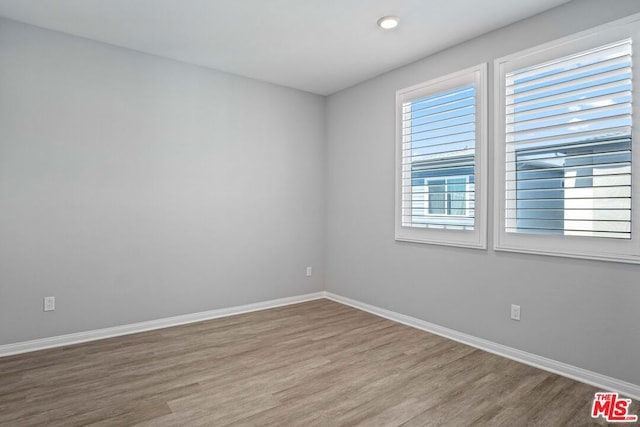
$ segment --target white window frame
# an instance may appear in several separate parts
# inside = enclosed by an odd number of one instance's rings
[[[634,263],[640,263],[640,68],[640,14],[607,24],[567,37],[497,59],[494,63],[494,132],[495,140],[494,189],[494,250],[588,259]],[[506,73],[567,56],[622,40],[632,38],[632,58],[636,58],[632,67],[632,138],[638,141],[632,141],[632,172],[631,239],[617,239],[600,237],[543,235],[519,233],[509,233],[505,231],[506,214],[505,179],[506,144],[505,127],[505,77]]]
[[[396,188],[395,211],[395,240],[402,241],[483,249],[487,248],[486,238],[487,234],[487,162],[488,154],[487,131],[487,64],[483,63],[478,65],[431,80],[396,92]],[[433,228],[402,226],[402,104],[408,101],[435,94],[466,85],[475,82],[476,92],[476,113],[474,171],[475,190],[474,199],[474,230],[439,229]]]

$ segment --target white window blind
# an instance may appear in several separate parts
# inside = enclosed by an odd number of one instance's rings
[[[631,239],[632,107],[632,77],[631,40],[628,39],[507,73],[505,77],[506,195],[506,232],[521,233],[584,236],[623,239]]]
[[[486,112],[484,108],[486,65],[476,67],[397,92],[398,121],[398,145],[399,177],[396,232],[396,239],[477,247],[484,246],[484,240],[481,236],[485,231],[478,220],[477,188],[480,181],[479,171],[485,171],[478,158],[484,162],[486,141],[483,134]]]
[[[475,84],[470,84],[455,89],[402,103],[403,161],[403,211],[402,220],[404,226],[474,230],[474,205],[475,115]]]
[[[499,250],[621,262],[640,263],[640,152],[634,142],[640,117],[634,105],[637,101],[638,41],[640,37],[640,15],[636,15],[497,59],[494,65],[495,202],[494,249]]]

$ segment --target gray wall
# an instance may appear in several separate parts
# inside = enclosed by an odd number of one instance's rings
[[[488,60],[522,49],[639,11],[640,1],[582,1],[570,4],[458,46],[333,95],[325,100],[321,97],[2,20],[0,24],[0,345],[9,343],[296,295],[325,289],[347,296],[510,346],[640,384],[637,356],[640,352],[640,266],[394,242],[394,91]],[[57,311],[42,313],[42,296],[57,296]],[[522,322],[508,320],[510,303],[522,305]],[[305,266],[314,265],[314,277],[304,278]]]
[[[640,1],[614,1],[576,1],[465,43],[330,96],[327,102],[327,194],[326,287],[329,291],[506,345],[639,384],[640,324],[640,266],[634,265],[580,260],[394,242],[394,117],[395,91],[482,62],[489,62],[498,57],[640,11]],[[522,306],[522,322],[509,321],[509,307],[512,302]],[[490,220],[494,214],[492,207],[494,194],[490,192]],[[489,246],[493,242],[489,226]],[[490,142],[493,135],[490,121]]]
[[[118,325],[320,291],[323,287],[324,101],[322,97],[11,22],[0,19],[0,344]],[[57,311],[43,313],[42,297],[56,295]],[[305,267],[314,266],[314,277],[305,278]]]

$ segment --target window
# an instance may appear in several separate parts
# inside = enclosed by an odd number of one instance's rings
[[[486,204],[485,195],[486,181],[484,177],[486,173],[486,63],[478,66],[399,91],[396,95],[397,123],[397,134],[396,239],[409,241],[480,248],[486,248]]]
[[[467,194],[472,194],[472,187],[468,183],[473,181],[473,175],[451,177],[425,180],[426,184],[426,193],[428,205],[428,215],[440,215],[450,217],[455,216],[458,221],[462,224],[464,219],[468,218],[470,221],[466,225],[469,229],[473,229],[473,197],[467,197]]]
[[[496,132],[497,150],[496,180],[500,192],[497,197],[496,249],[619,261],[640,262],[640,239],[636,209],[638,181],[638,149],[632,151],[633,139],[633,37],[640,27],[636,22],[627,22],[591,32],[500,59],[496,61]]]

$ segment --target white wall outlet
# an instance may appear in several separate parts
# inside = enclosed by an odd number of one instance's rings
[[[308,266],[310,267],[306,267],[306,276],[308,277],[312,276],[312,267]]]
[[[44,311],[54,311],[55,309],[55,297],[53,296],[49,296],[51,297],[44,297]]]
[[[521,309],[519,305],[512,304],[511,307],[511,319],[513,320],[520,321],[520,315]]]

